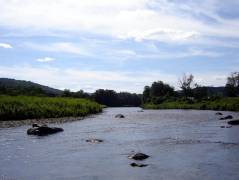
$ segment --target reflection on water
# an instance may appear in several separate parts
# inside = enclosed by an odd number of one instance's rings
[[[226,125],[226,121],[219,121],[214,111],[174,110],[145,110],[139,113],[139,108],[108,108],[101,114],[79,121],[61,124],[65,131],[61,133],[43,137],[28,136],[26,133],[27,126],[0,129],[0,179],[78,179],[176,179],[239,179],[239,127],[225,128],[220,128],[220,126]],[[150,165],[143,168],[131,167],[130,163],[134,162],[126,157],[133,152],[142,152],[151,156],[143,162]],[[90,138],[104,139],[103,143],[91,143],[84,141]],[[121,119],[113,118],[118,113],[124,114],[127,118]],[[237,118],[239,117],[239,113],[225,112],[226,115],[230,114]]]

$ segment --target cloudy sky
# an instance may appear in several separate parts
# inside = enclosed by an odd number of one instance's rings
[[[82,89],[89,92],[101,88],[113,89],[117,91],[127,91],[140,93],[145,85],[150,85],[153,81],[162,80],[176,87],[178,86],[178,78],[184,73],[193,73],[198,84],[217,86],[224,85],[230,72],[239,70],[239,1],[233,0],[115,0],[0,0],[0,77],[5,77],[31,81],[62,89],[67,88],[73,91]]]

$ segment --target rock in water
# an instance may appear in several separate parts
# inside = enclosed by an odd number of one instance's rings
[[[39,126],[38,124],[36,127],[36,124],[33,124],[33,127],[27,130],[27,134],[30,135],[35,135],[42,136],[52,134],[59,132],[65,131],[61,128],[53,127],[49,127],[45,125]]]
[[[129,164],[133,167],[145,167],[149,165],[145,164],[134,163]]]
[[[100,143],[104,141],[100,139],[99,139],[87,139],[86,142],[96,143]]]
[[[122,114],[118,114],[114,117],[117,118],[124,118],[126,117]]]
[[[147,157],[151,157],[147,155],[142,153],[135,153],[137,154],[130,155],[128,158],[136,160],[143,160],[149,158]]]
[[[229,121],[228,124],[233,125],[239,125],[239,120],[231,120],[233,121]]]
[[[229,115],[221,118],[219,119],[222,120],[233,119],[233,116]]]
[[[216,112],[218,113],[215,113],[215,115],[224,115],[220,112]]]

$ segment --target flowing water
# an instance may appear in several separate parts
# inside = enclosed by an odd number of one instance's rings
[[[147,180],[154,179],[181,179],[185,180],[190,179],[210,179],[214,180],[225,179],[239,179],[239,127],[235,126],[228,128],[221,128],[221,126],[227,126],[226,121],[220,121],[213,111],[183,110],[146,110],[139,112],[139,108],[106,108],[103,113],[86,118],[84,120],[65,123],[56,125],[64,128],[64,132],[43,137],[29,136],[25,133],[29,126],[23,126],[11,128],[4,128],[0,129],[0,179],[3,180],[33,180],[76,179],[102,180],[125,179],[136,180],[143,179]],[[131,167],[130,163],[135,162],[127,157],[134,152],[141,152],[150,155],[149,158],[140,163],[148,164],[148,167]],[[101,143],[90,143],[85,140],[90,138],[96,138],[105,140]],[[236,118],[239,118],[239,113],[231,112],[222,112],[226,115],[232,115]],[[119,119],[113,117],[119,113],[125,114],[125,118]]]

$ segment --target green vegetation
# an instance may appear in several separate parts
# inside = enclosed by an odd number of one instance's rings
[[[58,97],[44,97],[22,96],[14,96],[0,95],[0,120],[19,120],[24,119],[45,118],[49,118],[70,117],[85,116],[89,114],[101,112],[102,110],[102,106],[95,102],[89,100],[83,99],[78,99]]]
[[[159,104],[147,103],[143,105],[144,108],[149,109],[191,109],[210,110],[222,110],[239,111],[239,97],[224,97],[226,98],[211,99],[196,101],[198,100],[186,100],[188,101],[180,99],[173,101],[171,100],[167,101],[163,101],[165,102]]]
[[[178,80],[181,90],[175,92],[174,88],[165,83],[161,81],[154,82],[151,86],[145,86],[143,94],[143,103],[142,107],[149,109],[197,109],[220,110],[224,110],[239,111],[239,72],[234,72],[227,78],[227,82],[224,89],[220,92],[219,88],[212,91],[212,87],[201,86],[194,82],[194,77],[192,74],[188,75],[184,74],[182,78]]]

